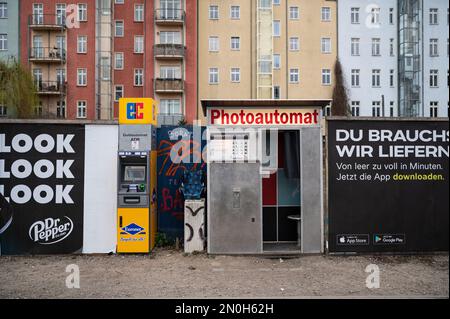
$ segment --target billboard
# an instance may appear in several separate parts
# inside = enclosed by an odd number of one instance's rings
[[[330,252],[417,252],[448,251],[449,225],[449,132],[448,121],[397,121],[359,120],[328,120],[328,188],[329,218],[328,239]]]
[[[32,124],[2,123],[0,130],[0,193],[9,204],[10,224],[5,228],[0,236],[1,253],[10,255],[29,254],[57,254],[81,252],[83,244],[83,221],[85,129],[83,125],[52,125],[51,130],[47,124]]]

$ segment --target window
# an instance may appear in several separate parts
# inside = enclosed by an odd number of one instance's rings
[[[160,77],[164,79],[181,79],[181,68],[178,66],[161,66],[160,69]]]
[[[87,4],[78,4],[78,21],[82,22],[83,21],[87,21]]]
[[[372,56],[380,56],[380,42],[381,42],[380,38],[372,38]]]
[[[160,44],[182,44],[181,37],[181,32],[177,31],[160,31]]]
[[[219,9],[217,5],[210,5],[209,8],[209,19],[210,19],[214,20],[219,19]]]
[[[137,22],[143,22],[144,20],[144,5],[142,4],[136,4],[134,8],[134,21]]]
[[[240,82],[240,68],[231,68],[231,82]]]
[[[324,117],[332,116],[331,115],[331,105],[327,105],[323,110],[322,113]]]
[[[114,101],[117,102],[118,102],[120,98],[123,98],[124,94],[124,86],[122,85],[116,85],[114,89],[115,93],[114,94]]]
[[[321,38],[321,52],[324,53],[331,53],[331,39],[329,38]]]
[[[390,56],[394,56],[395,54],[394,40],[392,37],[390,40]]]
[[[430,104],[430,117],[438,117],[438,102],[436,101],[431,101]]]
[[[325,22],[331,21],[331,8],[329,7],[322,7],[321,10],[321,20]]]
[[[390,87],[394,87],[394,71],[392,68],[390,71],[390,77],[389,79]]]
[[[0,34],[0,51],[8,50],[8,41],[7,34]]]
[[[209,84],[218,84],[219,82],[219,73],[218,68],[209,68]]]
[[[351,23],[354,24],[359,24],[360,22],[360,8],[358,7],[352,7],[351,10]]]
[[[86,118],[87,101],[77,101],[77,118]]]
[[[331,70],[329,69],[322,69],[322,85],[331,85]]]
[[[281,35],[281,24],[279,20],[274,20],[273,23],[273,36],[276,37],[280,37]]]
[[[216,36],[210,36],[209,39],[209,51],[212,52],[218,52],[219,50],[219,38]]]
[[[115,69],[120,70],[122,70],[124,67],[124,54],[121,52],[116,52],[115,55]]]
[[[299,8],[295,6],[289,8],[289,18],[292,20],[298,20],[299,18]]]
[[[379,69],[373,69],[372,72],[372,87],[380,87],[381,77],[381,70]]]
[[[351,41],[351,55],[354,56],[359,56],[360,54],[360,39],[358,38],[352,38]]]
[[[280,90],[280,86],[274,86],[273,89],[273,99],[280,99],[281,94]]]
[[[124,4],[124,0],[115,0],[115,4]]]
[[[43,4],[41,3],[34,3],[33,6],[33,24],[42,24],[44,23]]]
[[[370,18],[371,24],[377,25],[380,24],[380,8],[378,7],[374,7],[376,8],[372,8],[370,14]]]
[[[360,85],[360,69],[352,69],[351,72],[351,86],[354,87],[359,87]]]
[[[394,24],[394,8],[390,8],[389,11],[389,22],[391,25]]]
[[[65,118],[66,110],[65,105],[65,101],[58,100],[56,103],[56,112],[57,110],[56,116],[59,118]]]
[[[161,99],[160,102],[159,113],[162,115],[177,115],[182,114],[181,105],[181,104],[179,99]]]
[[[77,69],[77,86],[86,86],[87,84],[87,69],[85,68],[79,68],[81,69]]]
[[[124,22],[122,21],[115,21],[115,37],[123,37],[124,35]]]
[[[3,105],[0,105],[0,117],[6,117],[7,115],[7,106]]]
[[[390,101],[389,113],[390,115],[388,116],[393,117],[394,117],[395,114],[394,101]]]
[[[438,9],[436,8],[430,8],[429,11],[429,24],[432,25],[437,25],[438,23]]]
[[[282,0],[273,0],[273,5],[280,5],[281,1]],[[270,3],[270,0],[266,1]]]
[[[34,109],[34,112],[35,116],[39,116],[38,117],[42,116],[43,112],[42,103],[40,100],[38,107],[37,105]]]
[[[290,51],[298,51],[299,49],[299,41],[298,37],[291,37],[289,40],[289,47]]]
[[[231,6],[230,13],[230,18],[233,19],[240,19],[240,6]]]
[[[65,76],[66,74],[65,69],[56,69],[56,75],[57,83],[60,84],[64,84],[66,80],[66,76]]]
[[[7,3],[3,2],[1,2],[0,5],[0,18],[7,18],[8,16],[8,12]]]
[[[299,69],[295,68],[294,69],[290,69],[290,73],[289,82],[292,83],[299,83]]]
[[[436,38],[432,38],[434,39],[430,39],[430,55],[431,57],[435,57],[438,56],[438,39]]]
[[[271,73],[272,63],[272,61],[264,60],[266,61],[260,61],[259,64],[259,73],[264,74],[262,73],[267,73],[267,74]]]
[[[271,8],[272,5],[271,0],[258,0],[258,8],[267,9]],[[280,3],[280,1],[278,0],[274,0],[273,3],[275,5],[279,5]]]
[[[78,36],[77,43],[77,53],[87,53],[87,36]]]
[[[66,12],[66,4],[56,4],[56,24],[60,26],[65,24]]]
[[[381,102],[379,101],[373,101],[372,104],[372,116],[375,117],[380,117],[381,115]]]
[[[143,69],[139,68],[140,69],[134,69],[134,86],[143,86],[144,81],[143,74]]]
[[[280,54],[274,54],[273,57],[273,68],[276,69],[280,69],[281,67],[281,58]]]
[[[354,116],[355,117],[360,116],[360,101],[352,101],[351,104],[351,112],[352,116]]]
[[[138,54],[144,53],[144,37],[142,36],[135,36],[134,43],[134,53],[140,53]]]
[[[108,57],[101,57],[101,62],[100,60],[101,66],[101,77],[103,81],[109,81],[111,76],[110,73],[110,58]]]
[[[240,50],[240,37],[231,37],[231,50]]]
[[[438,87],[438,70],[436,69],[432,69],[434,70],[430,70],[430,87],[434,87],[432,88]]]

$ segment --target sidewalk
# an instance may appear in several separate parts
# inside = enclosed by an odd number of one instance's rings
[[[325,256],[308,256],[292,259],[269,259],[261,257],[244,257],[189,255],[169,250],[158,250],[153,255],[107,256],[70,256],[0,257],[0,298],[215,298],[236,297],[253,298],[364,297],[449,297],[449,255],[415,256],[355,256],[347,257]],[[75,264],[80,268],[80,289],[67,289],[66,284],[66,265]],[[369,264],[376,264],[380,270],[380,289],[370,289],[366,288],[366,279],[369,274],[364,271]]]

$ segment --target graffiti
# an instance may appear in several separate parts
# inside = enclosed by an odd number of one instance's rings
[[[203,160],[206,155],[206,141],[193,138],[195,129],[191,126],[180,127],[172,126],[163,126],[158,129],[157,135],[158,150],[157,154],[158,194],[158,231],[166,234],[168,238],[173,239],[177,237],[182,238],[184,231],[184,199],[179,190],[181,178],[186,170],[191,171],[204,170],[206,174],[206,164]],[[205,130],[203,127],[199,135],[202,136]]]

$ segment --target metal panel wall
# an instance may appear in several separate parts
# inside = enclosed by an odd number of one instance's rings
[[[261,200],[261,188],[260,163],[209,163],[209,180],[208,194],[209,198],[208,215],[208,253],[262,253],[262,223]]]
[[[313,127],[311,128],[305,128],[301,129],[300,147],[301,157],[301,189],[302,194],[301,198],[302,222],[302,253],[320,253],[323,251],[322,212],[322,167],[321,140],[322,142],[321,132],[319,127]]]

